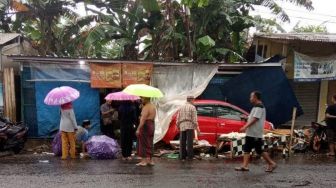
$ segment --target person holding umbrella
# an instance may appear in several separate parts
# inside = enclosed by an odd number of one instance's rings
[[[141,157],[141,161],[135,165],[140,166],[153,166],[154,164],[153,160],[152,160],[154,148],[154,143],[153,145],[154,137],[155,125],[154,123],[156,115],[156,109],[155,105],[151,103],[150,98],[158,98],[163,97],[162,93],[159,89],[143,84],[134,84],[129,86],[124,89],[125,93],[133,95],[140,96],[142,101],[143,105],[140,118],[140,122],[138,127],[136,131],[136,134],[138,138],[138,150],[137,152],[139,157]]]
[[[142,102],[143,106],[140,118],[140,123],[136,131],[136,135],[138,138],[138,155],[142,158],[141,162],[136,165],[139,166],[145,166],[149,165],[153,166],[155,164],[152,160],[154,147],[153,142],[154,136],[155,126],[154,122],[156,114],[156,107],[150,102],[150,98],[145,97],[141,97]]]
[[[72,159],[76,159],[76,143],[75,132],[77,129],[77,124],[72,104],[72,101],[76,100],[80,95],[79,91],[75,89],[68,86],[64,86],[55,88],[49,92],[43,102],[48,105],[61,106],[61,111],[60,113],[61,117],[60,122],[60,126],[62,145],[62,159],[64,160],[68,159],[69,151],[70,150],[70,156]],[[69,148],[70,145],[70,149]]]
[[[135,133],[135,128],[134,126],[137,120],[136,111],[135,107],[131,101],[123,101],[120,106],[119,109],[119,119],[121,122],[121,126],[120,130],[121,134],[121,145],[123,160],[131,160],[133,138]]]
[[[70,157],[73,159],[77,158],[76,157],[76,136],[77,124],[73,108],[71,102],[61,105],[61,114],[60,127],[62,143],[62,159],[65,160],[68,158],[69,152],[69,148],[68,148],[70,145]]]
[[[123,160],[131,160],[132,149],[132,145],[134,134],[135,133],[134,126],[136,123],[137,119],[135,105],[134,107],[133,101],[139,100],[140,98],[136,96],[127,94],[123,92],[115,92],[107,95],[105,98],[107,100],[119,101],[120,105],[118,111],[118,117],[121,122],[120,130],[121,136],[121,145]]]

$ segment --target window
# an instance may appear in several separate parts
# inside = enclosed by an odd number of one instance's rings
[[[266,58],[267,54],[267,45],[258,45],[257,51],[257,55],[261,57]]]
[[[220,106],[218,107],[217,108],[217,117],[219,118],[228,119],[237,120],[241,120],[241,116],[244,114],[241,112],[236,110],[229,107],[224,106]]]
[[[198,116],[202,116],[213,117],[214,115],[214,107],[212,106],[196,106]]]

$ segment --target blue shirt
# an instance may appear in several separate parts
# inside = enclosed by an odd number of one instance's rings
[[[86,142],[89,138],[88,131],[84,128],[80,126],[79,125],[76,133],[76,136],[77,142]]]

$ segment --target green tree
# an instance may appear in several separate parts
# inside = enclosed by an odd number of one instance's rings
[[[326,27],[327,26],[321,25],[311,25],[303,26],[299,26],[299,24],[295,24],[297,25],[293,28],[293,32],[298,33],[328,33],[328,31]]]
[[[66,52],[65,48],[67,47],[71,38],[63,32],[66,26],[66,23],[70,20],[74,20],[79,16],[68,8],[70,6],[75,6],[75,2],[71,0],[27,0],[26,2],[18,5],[14,8],[22,7],[16,13],[16,18],[12,25],[12,30],[14,31],[23,33],[28,39],[30,39],[34,47],[39,51],[40,55],[63,54]]]
[[[263,19],[259,16],[252,17],[249,13],[256,6],[265,6],[284,21],[289,21],[288,14],[273,0],[141,0],[27,0],[22,3],[13,1],[0,0],[0,30],[20,32],[26,36],[39,51],[41,55],[53,54],[74,57],[78,56],[85,57],[98,57],[135,60],[141,59],[167,61],[185,61],[189,60],[204,61],[238,61],[242,59],[247,39],[247,32],[249,28],[255,26],[258,30],[272,32],[281,29],[280,25],[273,20]],[[84,3],[86,10],[89,14],[81,17],[72,11],[71,7],[75,7],[78,2]],[[303,6],[310,10],[312,6],[310,0],[286,0],[299,6]],[[8,19],[12,14],[9,9],[15,10],[16,19]]]
[[[197,45],[197,40],[202,37],[207,36],[211,37],[215,42],[215,48],[228,49],[220,51],[225,53],[217,54],[218,50],[213,52],[212,57],[216,57],[217,60],[227,59],[229,53],[230,61],[238,61],[239,59],[236,54],[240,55],[244,54],[245,45],[245,41],[247,41],[247,37],[246,33],[249,28],[255,26],[260,30],[266,27],[270,30],[270,25],[276,26],[277,30],[282,28],[271,20],[262,19],[261,17],[254,17],[250,16],[249,12],[254,9],[254,6],[263,6],[269,8],[272,12],[280,17],[284,21],[289,21],[289,18],[285,11],[273,0],[212,0],[207,2],[204,6],[200,7],[197,0],[191,0],[187,4],[191,9],[192,34],[193,33],[192,43],[194,47]],[[312,7],[310,0],[301,0],[293,1],[289,1],[299,6],[303,6],[310,10]],[[199,55],[196,52],[195,56]]]
[[[84,48],[86,52],[86,56],[100,57],[104,54],[105,58],[109,51],[116,55],[114,57],[131,60],[138,60],[140,40],[142,36],[146,35],[146,33],[154,27],[155,23],[152,18],[157,17],[160,19],[160,12],[157,11],[158,5],[154,5],[145,1],[116,0],[114,1],[102,1],[98,5],[96,1],[86,1],[87,5],[93,4],[101,10],[98,11],[87,7],[87,9],[97,14],[97,18],[96,25],[88,29],[84,44]],[[116,52],[113,48],[119,49]]]
[[[9,32],[11,31],[9,25],[11,23],[11,19],[8,16],[8,10],[10,5],[8,1],[6,0],[0,0],[0,32]]]

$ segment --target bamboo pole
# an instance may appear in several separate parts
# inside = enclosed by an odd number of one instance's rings
[[[289,154],[291,154],[293,141],[294,129],[296,117],[297,109],[295,106],[293,109],[292,119],[291,130],[290,139],[289,150]]]

